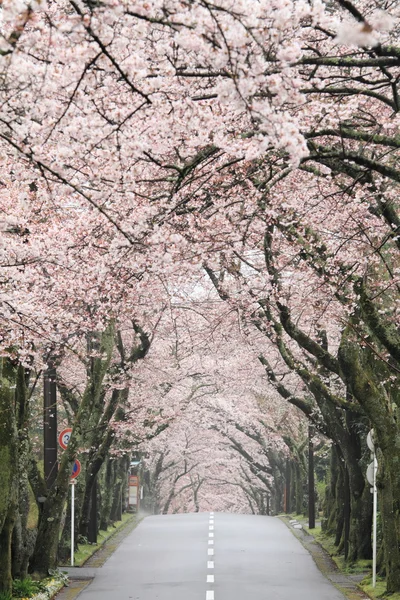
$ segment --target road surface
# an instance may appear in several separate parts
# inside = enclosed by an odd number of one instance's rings
[[[215,513],[194,514],[147,517],[122,543],[102,568],[98,569],[95,579],[80,595],[80,600],[343,600],[344,596],[320,573],[308,552],[280,520],[272,517]]]

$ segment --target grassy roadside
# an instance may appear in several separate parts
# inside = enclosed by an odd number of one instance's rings
[[[40,581],[34,581],[29,577],[21,581],[16,579],[13,584],[13,590],[12,594],[4,593],[0,593],[0,600],[52,600],[64,587],[69,578],[62,571],[63,566],[69,566],[69,564],[59,566],[59,570],[55,571],[52,576]],[[106,531],[99,531],[98,544],[79,544],[79,551],[75,553],[75,566],[80,567],[110,540],[117,534],[123,535],[122,531],[137,522],[137,514],[125,513],[122,516],[122,520],[109,527]],[[112,547],[108,552],[112,552]],[[74,590],[74,592],[79,592],[79,590]],[[75,598],[77,594],[71,596]]]
[[[308,526],[308,520],[302,515],[290,515],[289,519],[296,519],[302,526],[305,533],[313,537],[316,542],[328,553],[336,565],[339,572],[346,576],[361,575],[365,575],[357,585],[361,591],[373,600],[379,600],[383,598],[390,598],[390,600],[400,600],[400,593],[390,594],[386,594],[386,584],[384,579],[377,577],[376,588],[372,588],[372,560],[360,560],[351,565],[346,564],[342,555],[338,555],[336,546],[334,544],[334,537],[326,534],[321,529],[320,524],[311,530]],[[289,515],[281,515],[287,517]]]
[[[82,566],[111,538],[117,533],[130,524],[131,522],[136,520],[137,515],[130,513],[123,513],[121,521],[116,522],[105,531],[100,530],[98,537],[98,542],[95,544],[78,544],[78,550],[74,556],[74,566],[78,567]],[[60,568],[70,566],[70,560],[68,562],[60,566]]]

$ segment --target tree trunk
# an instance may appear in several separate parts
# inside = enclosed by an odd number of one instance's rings
[[[101,501],[100,516],[100,529],[107,530],[110,523],[110,516],[113,498],[113,489],[115,482],[115,460],[108,458],[105,464],[105,469],[104,484],[102,487]]]
[[[399,469],[399,459],[395,455],[392,462],[378,452],[379,476],[378,485],[380,489],[379,497],[382,527],[384,541],[386,574],[387,582],[387,593],[394,593],[400,590],[400,567],[399,544],[399,521],[400,517],[399,510],[399,505],[400,499],[398,495],[400,493],[398,482],[399,475],[395,472],[395,479],[392,475],[393,470]],[[392,484],[394,479],[395,485]]]
[[[30,507],[30,489],[28,476],[31,454],[28,432],[28,418],[29,420],[27,385],[28,383],[28,376],[24,367],[20,365],[17,371],[16,398],[16,417],[18,429],[18,469],[19,475],[18,488],[19,511],[18,509],[13,533],[12,548],[12,552],[13,560],[12,571],[14,579],[23,579],[27,577],[29,559],[33,552],[37,531],[37,529],[28,529],[28,518]]]
[[[296,461],[294,468],[294,474],[295,482],[294,486],[295,492],[295,500],[296,514],[303,514],[304,510],[304,479],[302,467],[300,463]]]
[[[92,499],[92,489],[98,474],[102,466],[107,459],[108,455],[113,439],[111,429],[106,434],[106,438],[104,439],[100,449],[95,453],[93,457],[89,455],[85,471],[85,482],[82,500],[82,507],[78,517],[79,529],[80,534],[88,538],[88,531],[90,519]]]
[[[12,551],[11,547],[13,530],[16,516],[17,507],[17,503],[13,501],[9,501],[8,510],[3,523],[0,533],[0,591],[11,592],[12,586]]]
[[[116,484],[114,490],[113,501],[111,511],[110,518],[112,522],[118,521],[122,519],[122,514],[123,494],[127,486],[127,474],[129,465],[130,457],[126,456],[121,458],[117,462],[117,473]]]
[[[382,373],[378,373],[375,358],[370,356],[368,349],[361,350],[357,344],[352,341],[352,329],[348,328],[343,334],[338,356],[343,380],[347,383],[350,392],[361,403],[373,426],[376,447],[380,450],[380,457],[378,475],[381,488],[381,504],[382,526],[385,548],[387,583],[387,592],[400,592],[400,551],[399,547],[400,539],[399,533],[400,501],[400,450],[398,442],[399,434],[396,416],[391,405],[388,401],[387,393],[381,383]]]
[[[18,443],[14,404],[14,393],[11,386],[15,385],[15,372],[11,364],[5,358],[0,358],[0,413],[1,417],[0,426],[0,552],[0,591],[11,592],[12,582],[12,560],[11,547],[13,530],[18,506]]]
[[[308,456],[308,514],[309,528],[314,530],[315,526],[315,514],[316,510],[315,501],[315,486],[314,463],[314,450],[312,438],[313,434],[313,430],[312,426],[309,426],[308,437],[309,435]]]
[[[290,460],[288,459],[286,460],[285,477],[285,513],[287,514],[291,513],[291,507],[292,509],[291,502],[291,467]]]

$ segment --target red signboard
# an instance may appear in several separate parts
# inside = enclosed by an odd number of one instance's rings
[[[139,510],[138,509],[139,501],[139,480],[138,476],[134,475],[129,475],[129,496],[128,500],[129,508],[135,511]]]

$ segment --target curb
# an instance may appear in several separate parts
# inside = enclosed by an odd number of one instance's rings
[[[80,594],[95,578],[97,569],[101,567],[115,551],[125,538],[137,527],[144,517],[129,519],[124,525],[113,533],[92,555],[88,557],[83,566],[79,567],[60,567],[60,570],[68,575],[70,583],[57,594],[56,600],[75,600]]]
[[[282,521],[310,554],[319,570],[348,600],[370,600],[370,597],[359,587],[358,583],[355,579],[341,572],[330,555],[309,532],[305,530],[301,524],[297,520],[284,516],[277,517]]]

